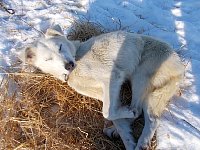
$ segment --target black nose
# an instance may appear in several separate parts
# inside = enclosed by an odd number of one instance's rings
[[[72,70],[73,69],[75,65],[74,62],[70,61],[71,62],[65,63],[65,66],[64,66],[66,70]]]

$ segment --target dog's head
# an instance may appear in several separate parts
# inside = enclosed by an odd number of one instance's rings
[[[60,27],[60,26],[57,25],[52,28],[48,29],[45,35],[45,37],[38,40],[28,46],[19,52],[18,56],[23,62],[24,63],[32,65],[40,69],[43,73],[48,73],[59,79],[63,81],[66,81],[70,72],[74,69],[75,65],[75,57],[76,49],[73,43],[68,40],[67,39],[64,35]]]

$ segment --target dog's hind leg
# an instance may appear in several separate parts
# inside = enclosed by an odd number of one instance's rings
[[[137,146],[135,150],[148,149],[149,149],[151,145],[150,146],[151,140],[156,130],[158,125],[159,125],[159,118],[155,116],[152,115],[150,111],[152,111],[147,107],[149,106],[144,106],[144,113],[145,125],[143,129],[142,133],[138,141]]]
[[[144,130],[143,128],[142,134],[139,139],[137,145],[136,150],[145,149],[149,147],[150,146],[150,142],[159,124],[160,117],[166,106],[169,102],[170,98],[175,94],[179,87],[178,87],[177,83],[181,81],[179,80],[182,78],[176,77],[172,78],[169,79],[169,80],[165,82],[165,84],[155,89],[154,90],[153,92],[149,93],[143,103],[143,108],[142,108],[144,113],[145,123]]]

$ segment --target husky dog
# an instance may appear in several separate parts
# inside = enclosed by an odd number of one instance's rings
[[[120,135],[127,150],[148,148],[151,140],[159,123],[159,118],[169,102],[171,97],[176,93],[179,88],[179,84],[183,78],[184,68],[178,56],[168,44],[152,37],[131,33],[119,31],[108,33],[93,37],[85,42],[80,43],[79,41],[69,41],[64,35],[59,25],[56,26],[47,30],[45,37],[38,40],[20,52],[20,57],[22,61],[37,67],[45,73],[48,73],[63,81],[67,81],[69,85],[81,94],[101,100],[103,103],[103,107],[102,111],[105,118],[112,121],[115,127],[104,129],[104,130],[107,135],[111,136],[114,132]],[[139,139],[136,145],[135,140],[131,134],[132,131],[130,125],[142,112],[144,113],[145,125],[142,134]],[[125,80],[129,80],[132,87],[132,99],[130,107],[126,106],[122,106],[120,98],[120,89]]]

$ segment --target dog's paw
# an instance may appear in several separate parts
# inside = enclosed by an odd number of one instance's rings
[[[105,135],[112,139],[117,139],[121,137],[119,135],[116,128],[112,125],[113,126],[107,127],[105,128],[104,126],[103,132]]]

